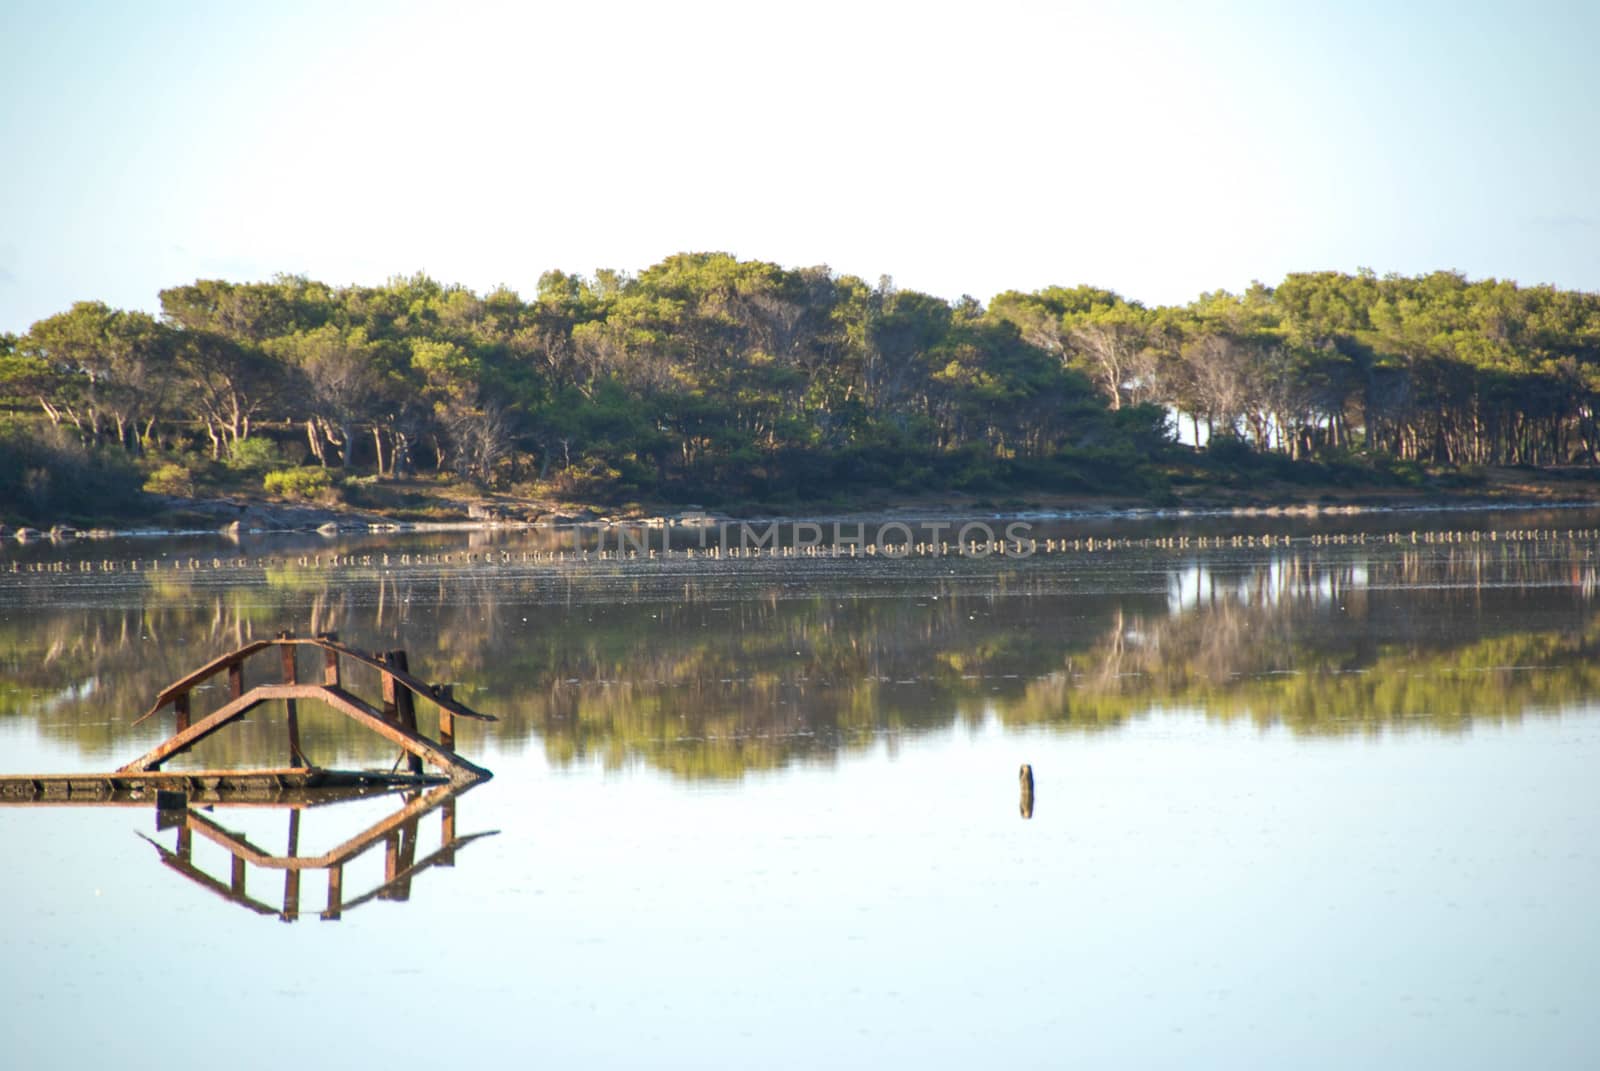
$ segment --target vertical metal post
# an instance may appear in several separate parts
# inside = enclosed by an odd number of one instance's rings
[[[412,818],[404,824],[399,832],[400,840],[400,849],[397,864],[397,878],[400,873],[407,873],[415,866],[418,837],[418,819]],[[403,902],[409,900],[411,888],[411,878],[407,876],[397,881],[389,896],[391,900]]]
[[[309,765],[304,757],[299,731],[297,703],[293,698],[285,700],[289,753],[289,766],[294,767],[303,767]],[[298,684],[298,673],[295,645],[285,642],[280,648],[282,679],[285,684]],[[293,632],[279,632],[278,639],[286,641],[293,639]]]
[[[182,732],[189,729],[191,722],[190,694],[186,690],[174,697],[173,704],[176,717],[176,732]]]
[[[417,734],[417,726],[414,695],[409,688],[397,685],[395,681],[386,674],[386,699],[392,691],[394,699],[398,724],[413,734]],[[404,650],[395,650],[388,653],[387,660],[392,667],[402,672],[409,673],[408,657]],[[408,767],[411,773],[418,774],[423,773],[423,763],[421,757],[408,752]]]
[[[342,864],[332,866],[328,870],[328,884],[327,905],[322,915],[324,920],[338,920],[342,913]]]
[[[454,845],[456,838],[456,799],[452,797],[441,805],[441,848],[438,865],[454,867],[455,863]]]
[[[444,749],[451,752],[455,751],[454,713],[443,706],[439,706],[439,742]],[[438,696],[448,701],[453,699],[453,687],[447,684],[439,687]]]
[[[385,839],[384,881],[386,885],[394,880],[397,876],[401,837],[399,831],[388,833]],[[392,890],[387,890],[382,894],[382,899],[390,899]]]
[[[300,870],[291,867],[285,871],[284,902],[282,916],[283,920],[291,922],[297,920],[299,913]],[[286,858],[293,859],[298,856],[299,822],[300,814],[299,808],[291,808],[289,814],[289,825]]]
[[[246,861],[241,855],[232,855],[231,890],[235,895],[242,897],[246,894]]]
[[[388,672],[381,672],[382,703],[382,716],[388,721],[395,723],[398,719],[397,688],[395,680]],[[380,660],[385,667],[395,667],[397,652],[392,650],[383,652],[380,656]]]

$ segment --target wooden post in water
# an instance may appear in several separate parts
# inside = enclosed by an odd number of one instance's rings
[[[1023,764],[1020,768],[1019,774],[1020,796],[1020,814],[1025,819],[1031,819],[1034,807],[1034,783],[1031,765]]]

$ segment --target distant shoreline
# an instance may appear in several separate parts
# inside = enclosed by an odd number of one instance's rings
[[[1492,486],[1468,490],[1359,488],[1240,491],[1226,488],[1200,488],[1187,497],[1160,501],[1131,497],[1046,495],[993,499],[975,495],[935,494],[859,504],[819,503],[817,507],[752,503],[721,509],[660,505],[559,504],[499,495],[440,499],[437,515],[426,519],[335,504],[292,503],[254,496],[185,499],[169,498],[152,513],[139,517],[106,517],[80,523],[57,522],[47,526],[0,526],[0,546],[50,539],[163,538],[223,533],[262,534],[321,532],[325,535],[384,532],[437,532],[628,526],[697,528],[744,522],[859,522],[919,519],[971,519],[1043,521],[1240,517],[1299,518],[1344,515],[1600,507],[1600,483],[1549,473],[1516,470],[1511,477],[1500,473]]]

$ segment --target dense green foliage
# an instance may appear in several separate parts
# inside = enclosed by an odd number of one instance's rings
[[[1151,308],[1094,287],[1001,293],[987,309],[812,268],[795,270],[719,254],[679,254],[634,276],[600,270],[592,279],[549,271],[531,301],[503,288],[483,296],[418,275],[375,287],[332,288],[298,276],[245,285],[207,279],[161,292],[161,319],[85,301],[0,342],[0,400],[38,414],[85,448],[262,472],[271,456],[373,477],[445,471],[486,484],[598,499],[817,501],[852,488],[1149,492],[1162,484],[1158,462],[1174,459],[1172,417],[1197,441],[1215,436],[1212,464],[1246,472],[1257,455],[1379,470],[1395,462],[1447,465],[1592,463],[1600,446],[1600,296],[1438,273],[1418,278],[1328,273],[1292,275],[1277,287],[1207,294],[1188,306]]]

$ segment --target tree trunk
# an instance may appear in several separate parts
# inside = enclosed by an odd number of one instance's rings
[[[310,448],[320,466],[326,468],[327,463],[324,448],[314,419],[307,419],[306,424],[307,436]]]
[[[376,468],[376,474],[380,480],[384,477],[384,448],[381,425],[374,423],[372,430],[375,444]]]

